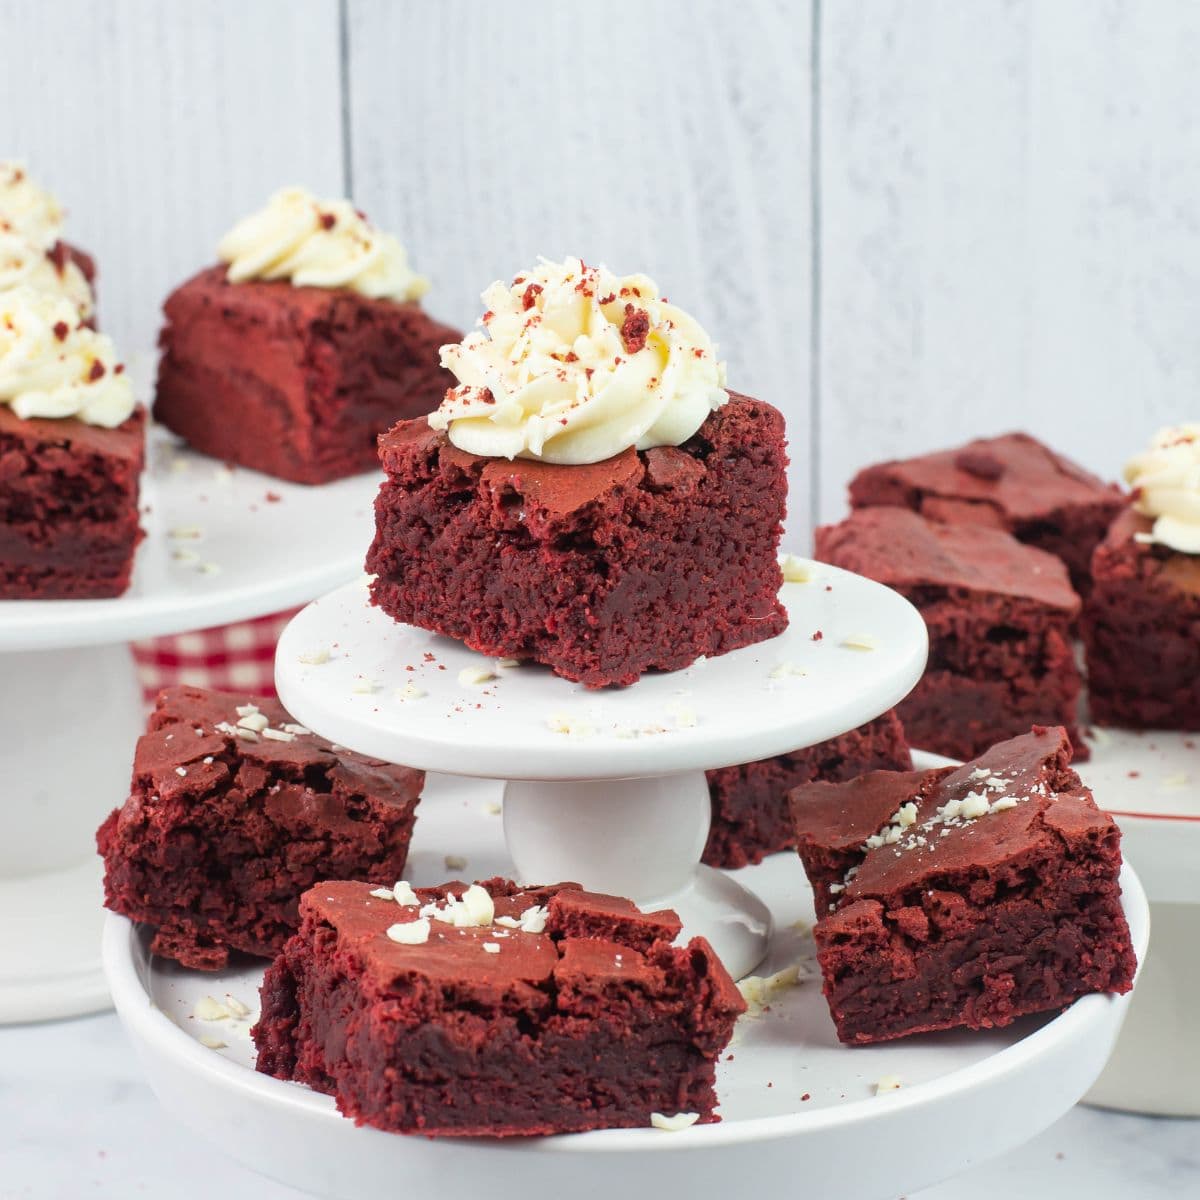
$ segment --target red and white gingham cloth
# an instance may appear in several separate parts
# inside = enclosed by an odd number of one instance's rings
[[[297,609],[244,622],[166,637],[134,642],[133,652],[144,699],[149,703],[165,687],[182,684],[242,692],[269,697],[275,695],[273,673],[275,647],[284,628]]]

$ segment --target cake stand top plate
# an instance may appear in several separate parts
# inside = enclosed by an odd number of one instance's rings
[[[373,528],[373,500],[380,480],[373,472],[317,487],[292,484],[239,467],[231,467],[186,448],[162,428],[152,428],[147,439],[147,467],[142,479],[142,526],[147,536],[138,548],[132,585],[122,597],[104,600],[62,600],[0,601],[0,651],[63,648],[114,643],[224,624],[277,612],[305,602],[360,573]]]
[[[904,598],[876,583],[823,564],[812,564],[808,583],[786,583],[780,595],[791,617],[788,630],[771,640],[693,664],[682,671],[648,674],[631,687],[588,690],[533,664],[506,668],[454,641],[399,623],[370,605],[365,583],[349,584],[308,606],[290,622],[277,647],[276,680],[281,699],[296,719],[335,742],[379,759],[460,775],[526,780],[611,779],[660,776],[750,761],[811,745],[856,727],[896,704],[916,684],[927,658],[927,633],[919,614]],[[490,672],[493,678],[473,683],[470,672]]]
[[[781,854],[735,874],[771,907],[776,931],[763,974],[799,961],[808,979],[773,998],[770,1012],[743,1021],[717,1071],[722,1122],[670,1134],[648,1127],[539,1139],[424,1139],[359,1128],[338,1114],[332,1098],[254,1072],[250,1021],[203,1023],[192,1012],[201,996],[231,994],[255,1010],[264,964],[245,959],[218,973],[188,972],[148,954],[149,933],[110,913],[103,955],[114,1001],[158,1096],[183,1122],[249,1166],[318,1195],[348,1198],[384,1194],[403,1178],[406,1191],[510,1198],[567,1193],[577,1200],[608,1200],[615,1195],[743,1195],[753,1180],[755,1191],[858,1200],[892,1200],[1027,1140],[1059,1118],[1092,1084],[1109,1054],[1129,997],[1088,995],[1057,1015],[1024,1019],[1002,1030],[944,1033],[855,1048],[838,1045],[815,971],[811,936],[794,923],[813,920],[811,893],[796,855]],[[495,782],[431,777],[425,789],[406,873],[419,886],[450,879],[443,855],[465,858],[464,879],[511,873],[496,809],[501,787]],[[1139,960],[1145,953],[1150,923],[1145,898],[1132,870],[1123,872],[1124,904]],[[889,1074],[901,1078],[901,1089],[876,1096],[875,1083]],[[214,1038],[225,1044],[213,1050],[200,1041]]]

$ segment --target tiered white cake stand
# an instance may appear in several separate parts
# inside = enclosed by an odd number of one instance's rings
[[[360,572],[377,480],[369,475],[318,488],[289,485],[253,472],[230,468],[179,447],[161,430],[150,436],[142,493],[144,541],[138,551],[133,585],[124,596],[108,601],[0,601],[0,778],[5,807],[0,859],[0,1024],[93,1012],[109,1004],[100,959],[100,866],[93,836],[103,817],[128,795],[133,747],[143,724],[143,708],[128,641],[262,616],[304,602]]]
[[[249,1028],[254,1016],[206,1021],[196,1002],[209,995],[255,1009],[263,964],[238,963],[215,976],[188,972],[149,956],[147,931],[110,914],[104,955],[115,1002],[158,1096],[180,1119],[251,1167],[314,1194],[348,1198],[383,1193],[403,1179],[405,1190],[512,1197],[566,1191],[582,1200],[625,1194],[741,1195],[748,1186],[844,1200],[891,1200],[1025,1141],[1063,1114],[1098,1076],[1122,1020],[1126,999],[1090,995],[1062,1013],[982,1034],[955,1033],[851,1050],[837,1044],[812,963],[812,898],[796,855],[779,855],[733,876],[697,866],[709,816],[702,770],[808,745],[865,722],[897,701],[918,679],[926,654],[925,628],[907,603],[877,584],[819,566],[810,582],[783,589],[792,627],[777,639],[615,691],[590,693],[531,666],[499,666],[451,642],[396,624],[369,606],[363,586],[352,584],[311,605],[292,622],[279,645],[276,677],[282,698],[297,719],[353,750],[434,770],[421,803],[407,875],[419,885],[505,873],[531,882],[568,879],[680,910],[687,934],[707,935],[736,974],[798,966],[800,982],[773,995],[768,1011],[744,1019],[717,1071],[722,1123],[668,1133],[649,1128],[505,1142],[392,1136],[354,1125],[338,1115],[331,1098],[254,1073]],[[1149,933],[1144,899],[1135,876],[1125,872],[1126,907],[1140,957]],[[876,1083],[897,1075],[904,1086],[877,1094]]]

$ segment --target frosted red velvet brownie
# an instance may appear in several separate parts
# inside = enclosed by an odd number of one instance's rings
[[[861,727],[817,745],[776,757],[706,772],[712,806],[711,826],[702,861],[713,866],[734,868],[760,862],[766,855],[794,848],[795,838],[787,796],[794,787],[813,781],[841,782],[874,770],[905,770],[911,767],[911,756],[903,727],[894,709]]]
[[[368,558],[374,603],[396,619],[453,637],[486,654],[532,660],[591,687],[631,683],[647,670],[670,670],[774,636],[787,625],[778,594],[783,579],[776,558],[786,490],[783,418],[773,407],[724,389],[724,371],[707,336],[690,316],[664,300],[645,276],[620,277],[569,258],[488,288],[483,331],[443,350],[443,360],[461,381],[434,415],[399,425],[381,439],[380,453],[387,476],[376,503],[376,536]]]
[[[376,468],[376,437],[399,419],[414,417],[435,408],[453,380],[439,365],[438,348],[460,334],[430,317],[418,302],[428,283],[409,269],[401,243],[376,229],[346,201],[318,201],[296,188],[277,193],[267,208],[238,224],[218,249],[225,266],[209,267],[182,285],[166,299],[154,417],[204,453],[295,482],[316,484]]]
[[[1100,724],[1200,731],[1200,423],[1161,430],[1148,452],[1135,458],[1125,471],[1133,490],[1133,506],[1118,517],[1092,559],[1094,588],[1085,603],[1081,627],[1086,648],[1091,716]]]
[[[128,586],[139,539],[139,480],[144,458],[144,412],[135,406],[131,385],[109,339],[86,326],[68,299],[24,285],[0,294],[0,599],[87,599],[119,596]]]
[[[493,878],[481,885],[453,884],[415,891],[402,882],[391,890],[344,882],[318,884],[301,899],[301,927],[265,974],[261,1017],[254,1029],[260,1071],[331,1093],[345,1115],[384,1130],[433,1136],[512,1136],[651,1125],[655,1116],[715,1121],[714,1066],[746,1004],[704,938],[673,946],[681,926],[674,912],[641,913],[628,900],[583,892],[574,884],[532,888]]]
[[[976,1029],[1007,1024],[1021,1015],[1060,1009],[1087,992],[1130,990],[1136,965],[1128,927],[1120,904],[1120,831],[1069,766],[1072,748],[1063,728],[1039,728],[1000,744],[960,768],[904,773],[876,772],[844,784],[809,783],[791,793],[797,843],[820,913],[814,934],[828,1002],[841,1041],[860,1044],[960,1026]]]
[[[980,525],[1005,530],[1028,544],[1053,553],[1067,564],[1074,588],[1084,595],[1090,585],[1090,556],[1124,501],[1119,491],[1024,432],[974,440],[960,447],[908,459],[879,463],[861,470],[850,483],[850,500],[855,507],[901,504],[933,520],[959,524]]]
[[[296,929],[299,896],[323,878],[351,878],[383,883],[403,872],[424,776],[417,770],[377,762],[339,748],[293,722],[277,701],[190,687],[173,687],[162,692],[136,749],[131,796],[102,825],[96,839],[105,863],[106,906],[155,929],[152,952],[197,969],[221,969],[233,950],[270,958]]]

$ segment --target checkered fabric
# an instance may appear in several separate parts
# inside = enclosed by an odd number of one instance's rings
[[[144,699],[151,701],[163,687],[181,684],[240,691],[263,696],[274,696],[273,667],[276,642],[296,609],[245,622],[133,643],[133,651]]]

